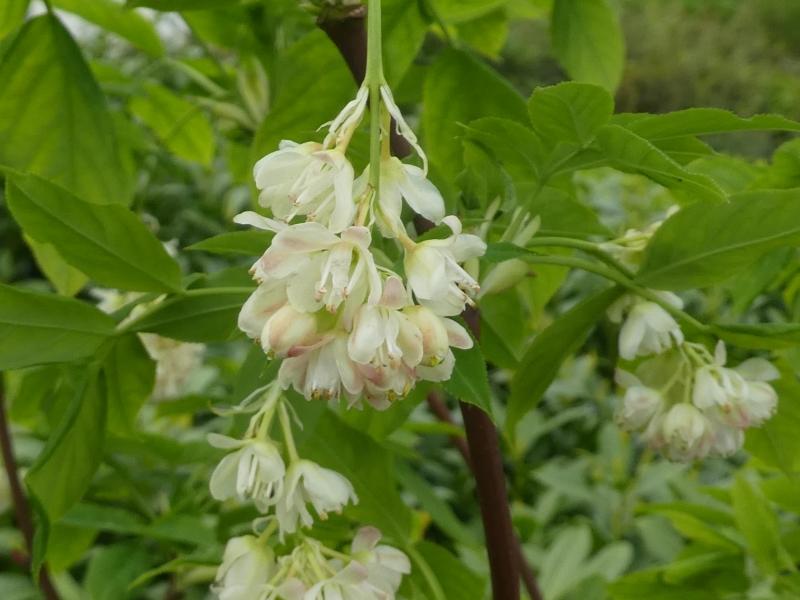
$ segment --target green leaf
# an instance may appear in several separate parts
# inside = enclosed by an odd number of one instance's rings
[[[231,7],[238,4],[238,0],[126,0],[126,7],[145,7],[157,10],[164,11],[199,10]]]
[[[781,537],[777,518],[760,489],[748,481],[745,473],[739,472],[736,476],[731,489],[732,504],[737,526],[743,534],[750,554],[764,575],[775,575],[783,568],[794,570],[793,562],[781,542]]]
[[[713,332],[719,337],[725,341],[740,347],[758,349],[766,349],[787,348],[800,346],[800,323],[733,323],[729,324],[721,323],[711,324]]]
[[[541,220],[541,226],[537,234],[541,236],[556,236],[585,238],[598,235],[610,237],[612,233],[600,222],[596,213],[590,208],[580,202],[568,193],[556,188],[547,186],[534,192],[528,192],[524,187],[520,192],[524,204],[532,215],[537,215]]]
[[[25,18],[30,0],[5,0],[0,6],[0,39],[11,33],[21,26]]]
[[[587,525],[582,524],[563,529],[556,537],[548,549],[541,564],[540,582],[544,596],[556,600],[560,598],[581,580],[575,575],[584,568],[591,549],[591,534]]]
[[[786,474],[794,477],[800,470],[800,421],[800,404],[797,400],[800,396],[800,384],[789,366],[778,364],[783,376],[780,380],[772,383],[779,397],[776,414],[759,428],[755,428],[747,430],[746,447],[748,452],[767,465],[781,470]]]
[[[532,343],[520,361],[520,364],[511,382],[511,392],[507,413],[506,430],[513,437],[516,426],[524,415],[534,408],[546,390],[555,378],[563,361],[580,347],[598,321],[604,317],[606,309],[621,295],[622,290],[615,287],[589,297],[581,302],[559,317],[550,325],[535,337]]]
[[[158,304],[145,314],[131,323],[128,327],[133,331],[150,332],[181,341],[206,343],[228,341],[237,330],[237,317],[242,306],[253,290],[249,288],[206,288],[198,290],[191,290],[186,295],[173,297]]]
[[[390,85],[396,87],[402,80],[420,49],[428,28],[428,22],[422,11],[420,2],[404,0],[385,0],[382,4],[382,20],[385,76]]]
[[[359,498],[358,504],[344,511],[360,522],[378,527],[383,533],[402,545],[407,541],[411,525],[411,514],[398,493],[393,475],[393,455],[364,434],[346,425],[327,409],[320,417],[313,428],[309,428],[299,448],[300,455],[317,461],[326,467],[340,472],[350,480]],[[303,418],[304,425],[308,427],[309,423]]]
[[[127,204],[130,197],[130,179],[123,166],[120,149],[106,102],[79,49],[66,30],[54,16],[43,15],[28,22],[13,41],[0,64],[0,140],[0,165],[40,175],[93,202]]]
[[[546,159],[546,153],[542,142],[536,133],[526,125],[512,120],[493,117],[485,117],[473,121],[463,130],[464,140],[477,145],[511,176],[518,187],[528,182],[540,180]],[[481,164],[477,169],[482,172],[486,169]]]
[[[711,205],[697,204],[686,207],[668,219],[655,234],[648,245],[643,264],[637,276],[637,282],[650,287],[673,290],[704,286],[718,282],[734,275],[772,249],[800,242],[800,192],[794,191],[765,191],[747,192],[734,195],[728,203]]]
[[[447,179],[454,180],[463,168],[463,154],[460,136],[462,132],[461,125],[487,115],[514,120],[522,124],[528,124],[526,103],[507,81],[490,68],[465,52],[451,49],[442,53],[431,68],[426,80],[423,101],[425,108],[421,119],[425,136],[425,148],[432,162]],[[464,90],[470,90],[470,94],[464,94]]]
[[[102,382],[97,376],[97,368],[91,368],[86,372],[66,414],[48,440],[46,445],[27,474],[25,480],[37,507],[50,523],[54,523],[82,498],[102,460],[105,435],[106,411],[106,398]]]
[[[117,600],[129,597],[128,587],[139,575],[147,570],[152,564],[153,557],[150,551],[140,543],[133,541],[128,541],[100,547],[92,554],[85,577],[85,584],[88,596],[95,600]]]
[[[405,463],[398,463],[395,470],[397,478],[405,490],[415,496],[422,508],[429,513],[431,518],[436,525],[456,542],[469,546],[474,546],[478,544],[476,537],[457,517],[450,506],[444,500],[440,498],[433,486],[430,484],[409,465]]]
[[[54,6],[78,15],[88,21],[106,30],[121,36],[152,57],[161,57],[164,53],[164,47],[152,23],[137,12],[127,9],[112,0],[53,0]]]
[[[146,83],[141,92],[131,99],[130,106],[132,113],[148,126],[165,146],[178,157],[207,166],[211,164],[214,154],[214,134],[209,119],[200,107],[174,93],[166,87],[153,83]]]
[[[506,43],[509,34],[510,24],[509,14],[504,6],[480,17],[456,25],[457,37],[470,46],[491,59],[500,60],[500,55]]]
[[[114,333],[115,322],[111,318],[88,304],[68,298],[31,292],[0,284],[0,371],[20,368],[40,364],[78,360],[91,356],[100,345]]]
[[[509,0],[431,0],[434,7],[441,18],[448,23],[461,23],[480,18],[509,3]]]
[[[302,38],[281,54],[272,76],[276,93],[271,109],[258,129],[253,145],[251,158],[254,162],[266,153],[276,150],[279,142],[285,138],[301,142],[319,138],[318,128],[335,117],[344,105],[354,96],[356,91],[352,77],[338,51],[322,31],[315,31]]]
[[[162,244],[136,216],[126,208],[118,205],[106,205],[89,203],[38,177],[31,175],[23,176],[13,175],[9,178],[7,201],[14,217],[26,233],[39,242],[53,244],[68,263],[103,285],[126,290],[163,292],[181,290],[181,277],[178,265],[169,255]]]
[[[533,129],[537,132],[542,140],[553,146],[560,142],[583,146],[589,143],[600,128],[607,123],[614,110],[614,100],[606,90],[599,86],[572,82],[566,82],[554,86],[538,88],[534,91],[528,104],[528,108]]]
[[[222,233],[206,239],[189,246],[186,250],[204,251],[216,254],[229,255],[237,255],[260,256],[269,246],[274,235],[272,232],[257,230],[242,230]]]
[[[453,349],[455,357],[455,365],[450,379],[442,383],[446,390],[451,395],[462,401],[475,405],[492,417],[491,393],[485,361],[478,342],[474,340],[473,347],[467,350]]]
[[[597,132],[597,142],[602,153],[610,162],[611,166],[625,172],[641,174],[670,189],[684,193],[691,200],[702,200],[710,202],[721,202],[725,200],[725,195],[721,188],[709,177],[689,172],[650,142],[627,129],[617,125],[606,125]]]
[[[638,114],[634,115],[619,115],[618,119],[625,122],[626,127],[638,135],[652,141],[657,141],[686,136],[708,135],[739,131],[800,131],[800,123],[778,115],[766,114],[745,118],[726,110],[715,108],[691,108],[679,111],[657,115]]]
[[[122,434],[130,433],[134,430],[137,416],[140,409],[152,392],[155,380],[156,366],[137,335],[130,334],[121,337],[115,342],[106,356],[102,368],[106,383],[108,411],[108,426],[111,431]]]
[[[436,579],[445,599],[472,600],[482,600],[485,596],[486,580],[472,571],[464,563],[443,547],[431,542],[423,541],[414,546],[414,551],[411,557],[414,562],[424,561],[427,571]],[[430,600],[436,597],[429,592],[430,586],[423,574],[419,564],[413,566],[411,575],[417,588],[426,591],[422,597]]]
[[[88,278],[83,273],[66,263],[52,244],[40,243],[26,235],[25,240],[32,252],[37,264],[58,293],[67,296],[74,296],[87,284]]]
[[[624,66],[624,38],[618,18],[606,0],[555,0],[553,10],[551,31],[554,54],[573,80],[599,85],[612,92],[616,89],[621,79]]]

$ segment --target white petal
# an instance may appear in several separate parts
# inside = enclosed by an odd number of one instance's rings
[[[422,169],[412,165],[404,165],[405,177],[398,181],[400,191],[408,204],[417,213],[437,224],[445,217],[444,201],[440,192],[426,177]]]
[[[367,363],[371,361],[379,346],[383,343],[385,334],[384,321],[379,308],[375,306],[364,305],[358,314],[354,328],[348,339],[348,350],[350,358],[360,363]]]
[[[734,369],[743,376],[747,381],[770,381],[779,379],[781,375],[777,368],[770,362],[766,359],[755,357],[746,360]]]
[[[461,349],[470,349],[473,345],[473,341],[466,329],[457,322],[451,319],[442,319],[445,329],[447,330],[449,345]]]
[[[212,497],[218,500],[223,501],[231,498],[235,496],[237,478],[237,474],[239,467],[239,452],[235,452],[224,457],[216,467],[211,476],[209,486]]]
[[[260,229],[277,232],[288,227],[285,223],[265,217],[253,211],[245,211],[234,216],[233,220],[236,224],[253,226]]]

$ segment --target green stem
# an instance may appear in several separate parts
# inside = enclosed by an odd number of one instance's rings
[[[596,263],[578,258],[570,257],[544,256],[529,254],[520,258],[532,264],[547,264],[574,268],[597,274],[626,288],[640,296],[659,305],[676,318],[702,333],[710,333],[709,327],[682,310],[677,308],[660,298],[657,293],[649,289],[641,287],[622,274]]]
[[[369,184],[373,191],[373,201],[379,197],[380,189],[381,135],[381,102],[380,87],[384,80],[382,59],[381,0],[369,0],[368,9],[368,50],[365,83],[368,87],[370,96],[370,157]]]
[[[282,430],[289,455],[292,462],[299,460],[299,455],[295,443],[291,427],[289,415],[283,400],[281,400],[279,406],[279,417]]]
[[[406,546],[405,551],[416,564],[429,587],[433,598],[436,600],[447,600],[437,577],[428,563],[422,555],[413,546]]]
[[[600,248],[598,244],[579,239],[554,236],[552,237],[535,237],[528,242],[525,246],[541,246],[564,247],[577,249],[592,255],[631,279],[633,279],[635,275],[632,271]]]

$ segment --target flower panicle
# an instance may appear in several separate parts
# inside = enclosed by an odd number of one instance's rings
[[[382,410],[409,393],[418,380],[443,381],[450,377],[454,363],[452,348],[470,348],[473,340],[452,317],[460,314],[479,292],[478,282],[461,265],[484,254],[486,246],[480,237],[464,232],[457,216],[446,216],[442,195],[427,176],[427,157],[395,102],[389,87],[380,85],[381,109],[386,116],[384,130],[392,119],[399,133],[414,147],[424,166],[407,165],[388,153],[381,157],[379,194],[369,184],[369,166],[357,178],[347,155],[350,140],[364,117],[369,99],[369,87],[362,85],[357,94],[328,125],[323,143],[282,141],[278,149],[257,161],[253,173],[261,206],[270,211],[271,218],[249,211],[236,216],[235,222],[275,232],[272,242],[250,271],[258,285],[239,314],[239,328],[260,345],[269,357],[282,359],[278,380],[284,389],[292,387],[308,399],[343,400],[351,407],[367,404]],[[419,215],[450,230],[449,237],[416,242],[409,237],[402,216],[404,202]],[[386,239],[396,239],[404,253],[404,277],[383,265],[375,253],[372,226]],[[389,131],[381,130],[383,144],[388,144]]]

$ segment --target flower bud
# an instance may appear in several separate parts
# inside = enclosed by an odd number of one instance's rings
[[[302,346],[309,345],[313,340],[317,331],[317,318],[312,314],[298,311],[289,305],[285,305],[270,318],[264,328],[261,338],[261,344],[266,353],[272,352],[278,356],[283,357],[297,354]]]
[[[449,351],[449,343],[448,332],[443,319],[438,316],[431,310],[423,306],[406,307],[403,312],[419,329],[422,335],[422,356],[421,363],[425,366],[435,366],[442,362]]]

